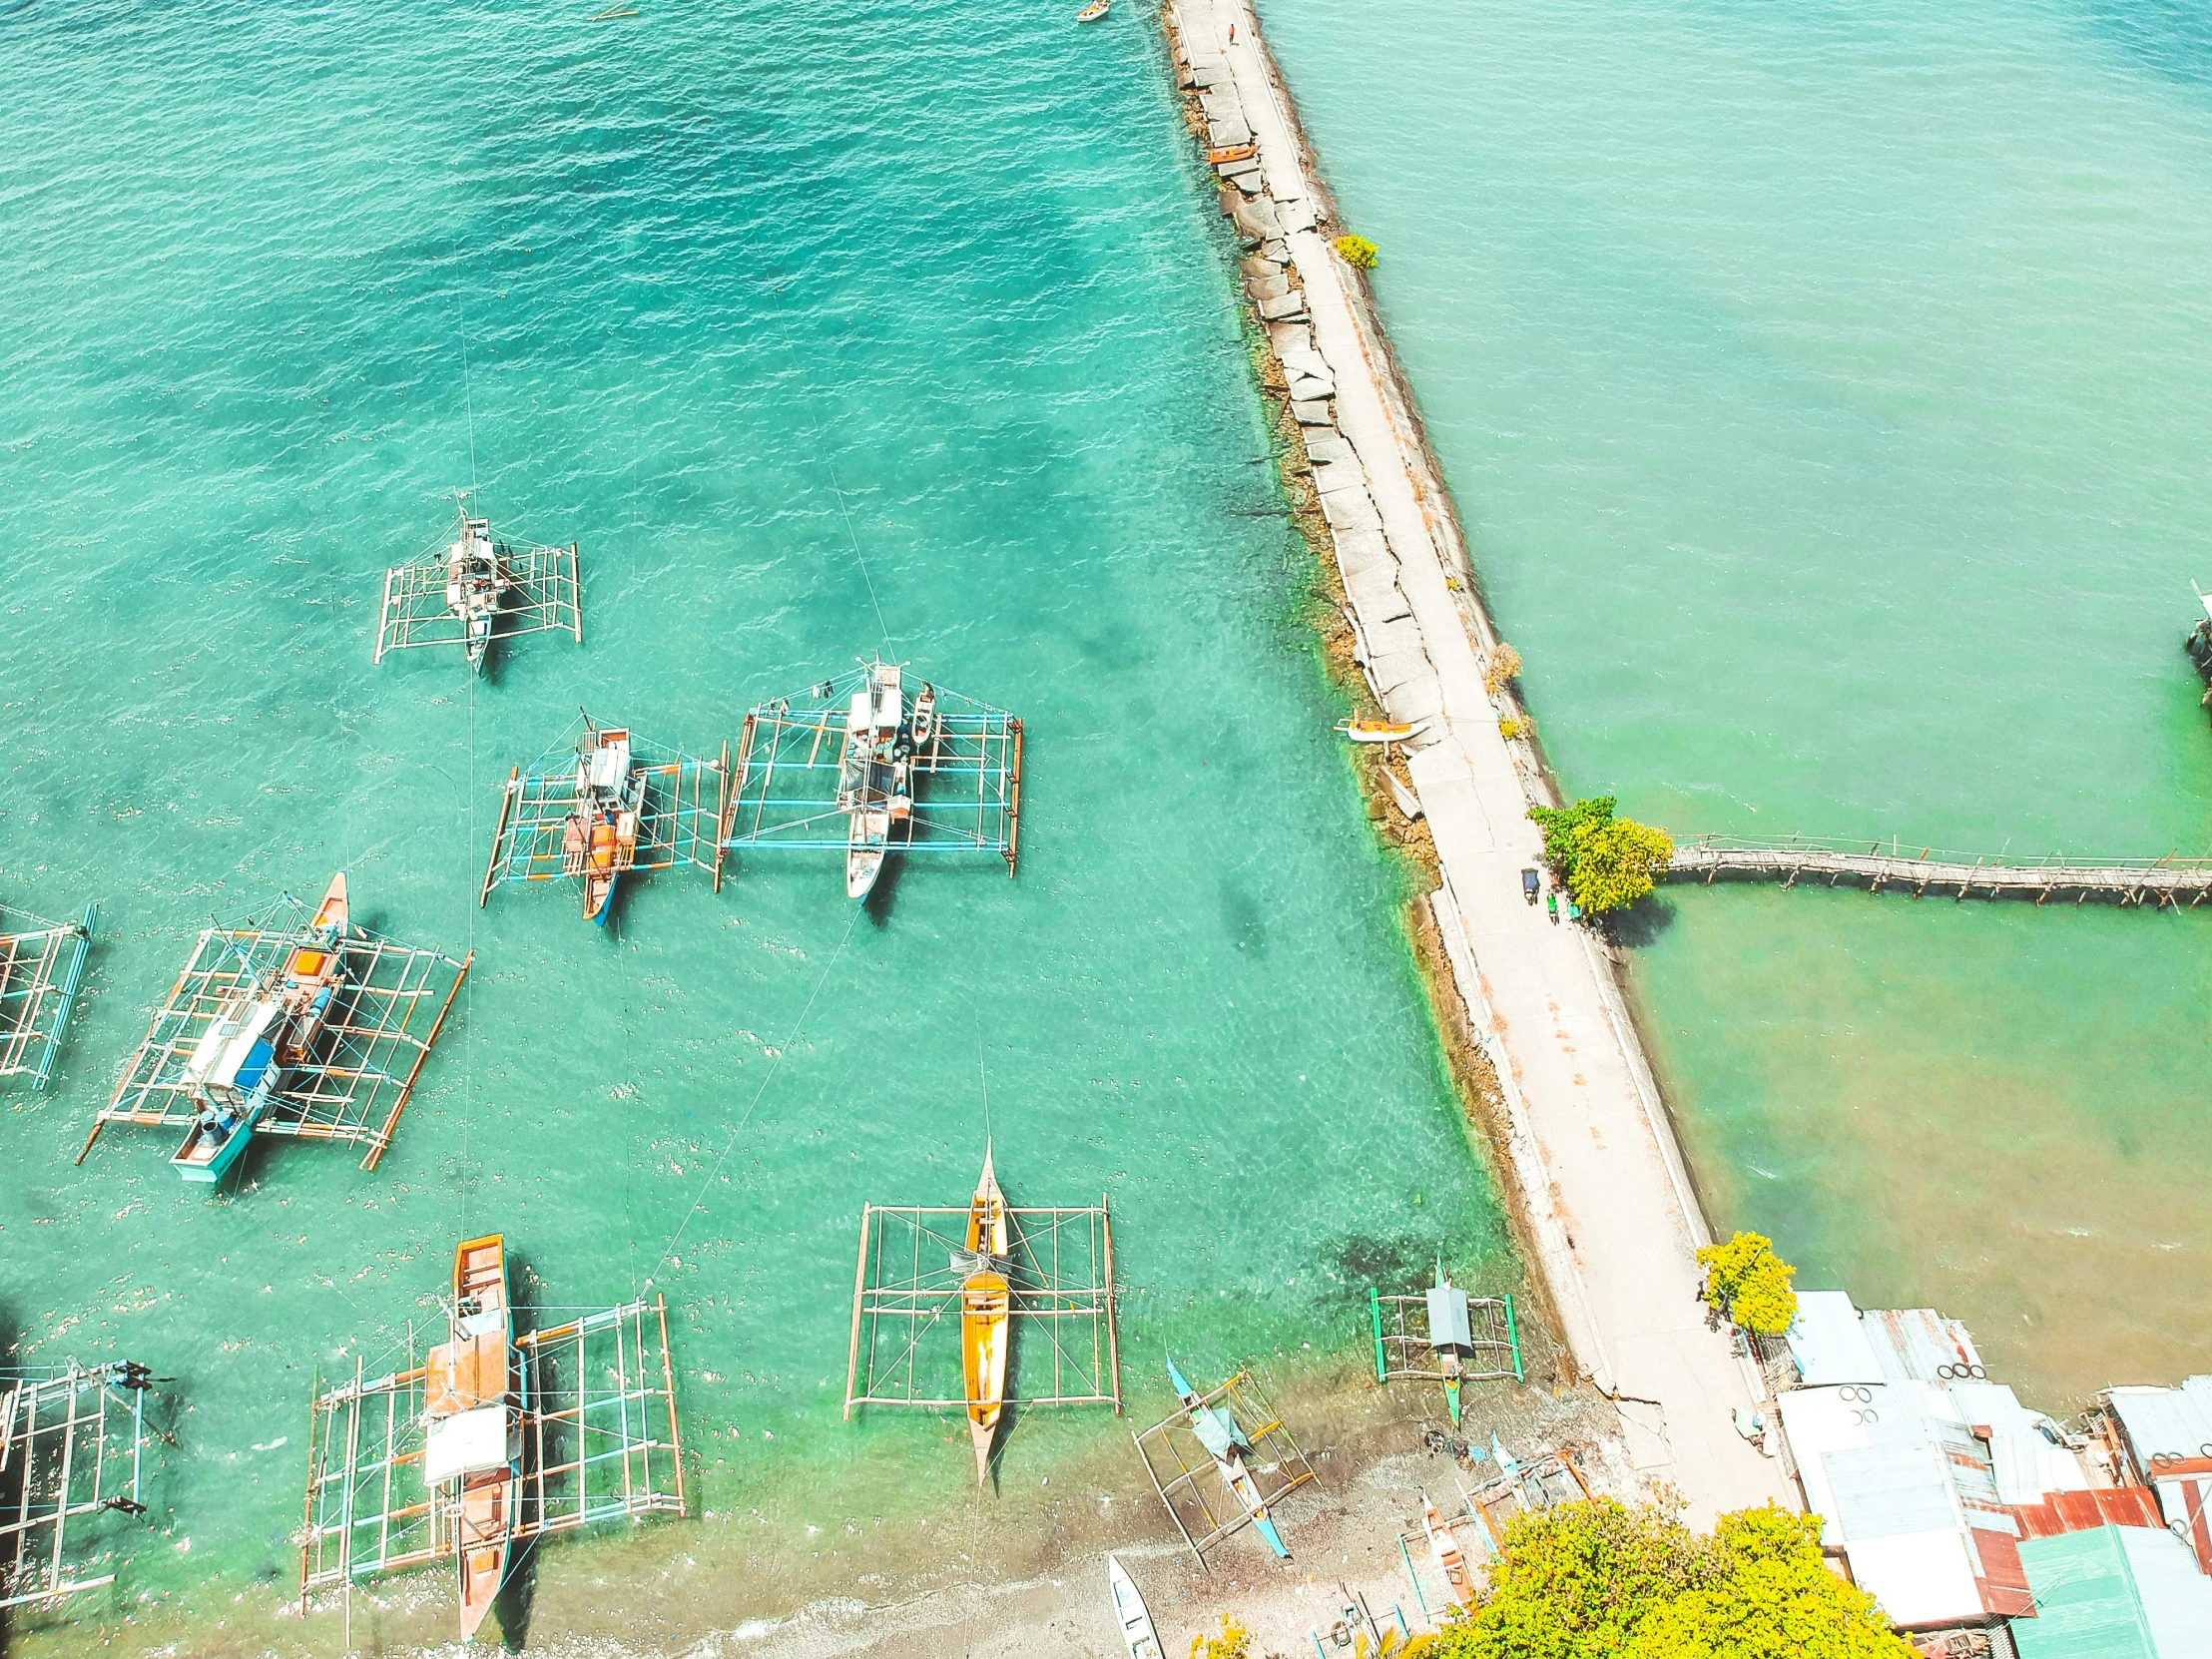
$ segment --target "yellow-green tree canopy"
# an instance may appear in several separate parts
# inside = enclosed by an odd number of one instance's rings
[[[1785,1332],[1797,1314],[1797,1298],[1791,1283],[1796,1270],[1774,1254],[1770,1238],[1741,1230],[1725,1243],[1700,1248],[1696,1256],[1706,1271],[1706,1300],[1725,1311],[1732,1322],[1750,1331],[1770,1335]]]
[[[1616,816],[1614,797],[1586,798],[1564,809],[1531,808],[1528,816],[1544,830],[1545,857],[1583,911],[1596,914],[1627,906],[1651,891],[1656,874],[1666,866],[1674,850],[1671,838],[1663,831]]]
[[[1721,1516],[1712,1535],[1691,1532],[1672,1509],[1653,1504],[1628,1506],[1608,1498],[1522,1514],[1508,1524],[1490,1588],[1464,1618],[1446,1626],[1427,1659],[1914,1659],[1914,1649],[1891,1630],[1867,1593],[1850,1585],[1824,1565],[1818,1545],[1822,1521],[1769,1506]]]

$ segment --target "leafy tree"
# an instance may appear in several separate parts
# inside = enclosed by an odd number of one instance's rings
[[[1350,265],[1362,270],[1373,270],[1379,262],[1379,251],[1376,245],[1362,237],[1350,234],[1337,238],[1332,245],[1336,252]]]
[[[1867,1593],[1850,1585],[1825,1566],[1818,1546],[1822,1521],[1769,1506],[1721,1516],[1712,1535],[1693,1534],[1670,1508],[1602,1499],[1523,1514],[1508,1524],[1490,1588],[1464,1618],[1445,1627],[1426,1659],[1913,1659],[1914,1649],[1891,1631]]]
[[[1656,873],[1672,858],[1673,844],[1666,832],[1615,816],[1615,798],[1590,798],[1561,809],[1530,808],[1529,817],[1544,830],[1545,857],[1583,911],[1594,914],[1628,906],[1652,890]]]
[[[1699,1249],[1698,1262],[1706,1268],[1705,1299],[1724,1310],[1733,1323],[1760,1334],[1777,1334],[1787,1329],[1797,1313],[1797,1297],[1791,1285],[1796,1270],[1774,1254],[1771,1239],[1756,1233],[1739,1231],[1728,1242]]]
[[[1191,1648],[1191,1659],[1249,1659],[1252,1636],[1250,1631],[1225,1613],[1221,1617],[1222,1631],[1218,1637],[1194,1636]]]

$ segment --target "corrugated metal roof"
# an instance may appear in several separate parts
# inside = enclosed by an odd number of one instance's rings
[[[2151,1491],[2144,1486],[2055,1492],[2039,1503],[2014,1506],[2013,1511],[2026,1537],[2046,1537],[2105,1526],[2130,1526],[2162,1530],[2165,1524]]]
[[[2212,1376],[2189,1377],[2179,1388],[2121,1387],[2108,1390],[2106,1396],[2124,1431],[2140,1471],[2147,1479],[2166,1474],[2212,1472]]]
[[[1882,1442],[1859,1448],[1830,1451],[1822,1457],[1843,1539],[1847,1542],[1958,1527],[1961,1519],[1937,1451],[1922,1436],[1916,1444],[1909,1438],[1885,1436]]]
[[[2018,1548],[2036,1604],[2036,1616],[2014,1620],[2010,1633],[2021,1659],[2205,1659],[2212,1654],[2212,1582],[2198,1573],[2189,1550],[2168,1532],[2131,1526],[2107,1527],[2027,1540]]]
[[[1787,1342],[1805,1386],[1884,1382],[1887,1377],[1862,1326],[1860,1316],[1848,1293],[1832,1291],[1800,1291],[1798,1313],[1787,1334]]]
[[[1889,1381],[1917,1381],[1938,1384],[1984,1375],[1970,1335],[1962,1323],[1944,1318],[1931,1309],[1871,1310],[1863,1315],[1862,1326]]]

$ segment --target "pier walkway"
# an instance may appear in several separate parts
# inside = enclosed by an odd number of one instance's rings
[[[1492,647],[1453,515],[1384,338],[1329,239],[1330,202],[1308,167],[1304,137],[1248,0],[1170,0],[1187,84],[1198,89],[1214,146],[1257,145],[1260,172],[1235,181],[1239,238],[1298,281],[1258,303],[1301,421],[1333,538],[1377,695],[1394,719],[1430,721],[1409,761],[1409,779],[1432,830],[1445,885],[1430,898],[1468,1017],[1499,1071],[1510,1122],[1499,1156],[1512,1168],[1535,1253],[1576,1360],[1618,1403],[1630,1460],[1641,1476],[1677,1487],[1699,1525],[1721,1510],[1797,1498],[1777,1464],[1741,1439],[1730,1412],[1759,1403],[1756,1379],[1703,1318],[1695,1250],[1709,1235],[1612,969],[1582,928],[1555,925],[1521,898],[1520,867],[1538,861],[1541,837],[1525,812],[1541,782],[1503,738],[1483,669]]]
[[[2212,859],[2095,860],[2050,856],[2016,864],[1925,846],[1917,853],[1896,843],[1791,837],[1777,841],[1707,834],[1679,842],[1667,873],[1669,879],[1711,882],[1720,877],[1779,879],[1786,888],[1806,879],[1833,886],[1850,879],[1875,891],[1894,890],[1921,896],[2032,897],[2038,905],[2054,896],[2071,896],[2077,905],[2093,897],[2125,904],[2193,907],[2212,895]]]

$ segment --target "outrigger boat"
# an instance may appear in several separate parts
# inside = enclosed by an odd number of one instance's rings
[[[1462,1606],[1472,1606],[1474,1599],[1473,1579],[1463,1553],[1433,1504],[1424,1493],[1422,1497],[1423,1509],[1423,1524],[1430,1550],[1453,1598]]]
[[[464,504],[460,506],[460,534],[447,551],[445,595],[448,609],[463,624],[466,655],[470,670],[480,672],[491,640],[494,616],[513,583],[491,537],[488,518],[469,518]]]
[[[423,1454],[423,1477],[433,1496],[451,1483],[447,1512],[458,1562],[461,1637],[470,1642],[492,1606],[504,1577],[514,1521],[514,1494],[520,1475],[520,1368],[514,1343],[502,1235],[464,1241],[456,1251],[448,1342],[429,1350],[425,1406],[428,1425]]]
[[[283,969],[229,1000],[194,1047],[185,1072],[189,1096],[201,1108],[172,1164],[187,1182],[217,1183],[241,1157],[255,1125],[288,1072],[306,1058],[324,1029],[345,974],[341,945],[349,924],[346,877],[341,871],[332,878],[301,942],[285,955]]]
[[[644,770],[633,765],[628,730],[589,730],[577,764],[576,805],[563,826],[563,872],[584,879],[583,917],[604,926],[610,912],[612,895],[620,874],[633,866],[647,780]]]
[[[1451,1421],[1456,1426],[1461,1422],[1461,1388],[1465,1368],[1465,1353],[1472,1343],[1466,1292],[1450,1285],[1438,1258],[1435,1285],[1425,1294],[1430,1346],[1437,1360]]]
[[[1137,1587],[1111,1551],[1107,1557],[1109,1587],[1117,1619],[1129,1659],[1163,1659],[1163,1651],[1149,1611]]]
[[[912,814],[911,771],[915,740],[907,722],[900,666],[877,661],[867,664],[866,680],[850,699],[835,809],[848,816],[847,892],[852,899],[864,899],[871,891],[881,871],[893,827],[908,824]],[[934,694],[925,686],[933,728]]]
[[[1008,1257],[1008,1223],[1005,1202],[994,1175],[989,1147],[971,1204],[966,1229],[966,1252],[954,1258],[954,1268],[966,1272],[960,1291],[963,1378],[979,1486],[986,1483],[990,1456],[1002,1411],[1010,1336],[1010,1287],[1004,1271]]]
[[[1169,1358],[1166,1363],[1168,1376],[1187,1412],[1190,1427],[1214,1461],[1226,1485],[1235,1493],[1264,1539],[1279,1558],[1290,1559],[1290,1553],[1276,1529],[1244,1458],[1251,1445],[1229,1411],[1220,1405],[1207,1405]]]

